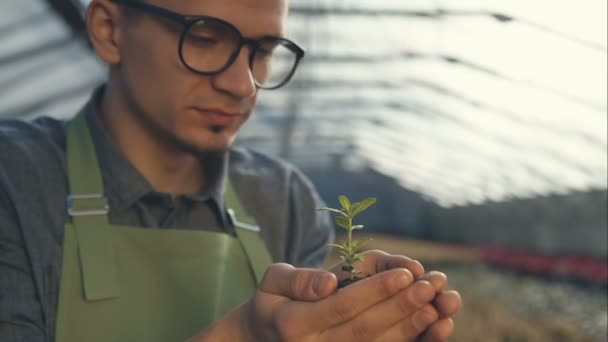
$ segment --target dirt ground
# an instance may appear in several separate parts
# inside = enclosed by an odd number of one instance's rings
[[[450,342],[586,342],[607,341],[605,324],[601,322],[588,322],[606,320],[606,296],[601,289],[587,289],[552,283],[532,277],[504,273],[481,265],[474,249],[463,246],[459,246],[399,238],[391,236],[373,235],[373,241],[368,244],[370,249],[380,249],[390,253],[406,255],[422,262],[428,270],[437,269],[447,274],[450,280],[450,287],[459,290],[463,299],[463,310],[455,317],[456,331]],[[326,266],[332,265],[339,259],[333,254],[326,262]],[[593,303],[593,309],[579,302]],[[363,240],[369,237],[362,234],[356,238]],[[569,296],[573,292],[580,292],[579,296]],[[566,295],[546,295],[555,292]],[[341,241],[342,237],[338,236],[336,240]]]

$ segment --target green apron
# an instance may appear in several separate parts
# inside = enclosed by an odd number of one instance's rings
[[[56,342],[134,341],[158,342],[183,341],[252,296],[266,269],[272,261],[254,221],[240,214],[244,213],[229,183],[226,192],[226,204],[236,232],[236,237],[223,233],[187,230],[170,230],[109,225],[107,216],[109,209],[103,190],[98,162],[84,113],[80,113],[68,126],[67,153],[69,187],[68,212],[73,221],[65,226],[63,250],[63,260],[56,331]]]

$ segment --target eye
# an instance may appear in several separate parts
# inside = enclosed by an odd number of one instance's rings
[[[266,42],[259,44],[256,53],[256,57],[261,58],[270,58],[274,54],[276,49],[278,45],[276,42]]]
[[[213,24],[209,24],[204,21],[200,21],[190,27],[186,35],[187,42],[197,47],[213,47],[223,42],[228,40],[229,36],[228,31],[224,28]]]
[[[268,49],[260,48],[259,47],[256,53],[256,57],[261,58],[268,58],[272,57],[273,51]]]
[[[219,42],[218,39],[212,36],[194,35],[190,34],[192,35],[188,35],[188,42],[195,45],[202,47],[211,47],[215,45]]]

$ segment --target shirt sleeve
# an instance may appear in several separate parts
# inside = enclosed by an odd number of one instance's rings
[[[0,341],[25,342],[39,342],[46,341],[41,304],[38,298],[31,265],[26,250],[14,206],[7,192],[6,177],[0,164]]]
[[[291,220],[290,238],[288,242],[287,255],[288,262],[297,267],[306,267],[319,268],[323,263],[328,255],[329,249],[328,244],[333,242],[335,235],[334,227],[329,212],[316,210],[325,206],[311,181],[299,170],[295,168],[290,181],[290,203],[289,207]]]

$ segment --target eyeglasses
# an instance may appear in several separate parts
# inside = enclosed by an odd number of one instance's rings
[[[304,56],[304,50],[290,40],[280,37],[266,36],[259,39],[245,38],[235,26],[221,19],[207,16],[185,16],[166,9],[138,1],[130,0],[110,0],[115,3],[135,9],[157,15],[181,24],[183,28],[179,38],[178,49],[179,56],[184,66],[193,72],[203,75],[215,75],[224,71],[234,63],[238,56],[242,47],[246,45],[250,46],[249,66],[257,87],[264,89],[276,89],[286,84],[292,77],[299,63]]]

